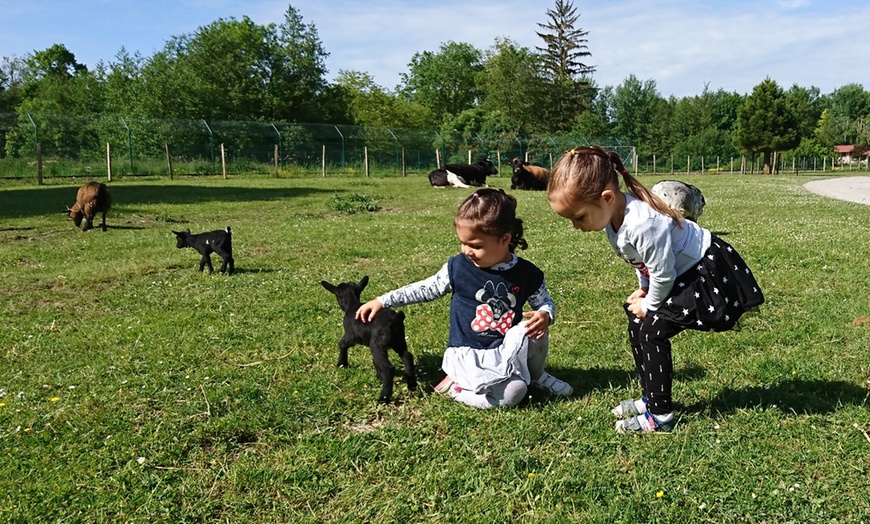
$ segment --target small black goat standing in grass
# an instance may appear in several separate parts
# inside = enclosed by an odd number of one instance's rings
[[[211,261],[211,252],[217,253],[224,260],[219,271],[222,273],[228,270],[228,274],[232,274],[234,270],[234,259],[232,253],[232,230],[229,226],[224,230],[216,230],[192,235],[189,229],[183,232],[173,231],[177,239],[177,247],[182,248],[189,247],[193,248],[202,255],[200,262],[199,271],[202,272],[207,264],[211,274],[214,270]]]
[[[321,280],[322,286],[336,296],[340,307],[345,313],[343,322],[344,334],[339,342],[339,355],[337,367],[348,367],[348,349],[355,344],[367,345],[370,349],[378,377],[382,382],[382,388],[378,401],[384,403],[389,402],[392,396],[395,370],[388,357],[388,349],[392,347],[401,358],[404,365],[404,378],[410,390],[416,390],[417,382],[413,355],[408,351],[405,336],[404,320],[405,316],[404,312],[386,308],[380,311],[371,322],[365,323],[355,318],[356,311],[361,306],[360,296],[369,281],[366,275],[358,284],[353,282],[341,283],[337,286]]]

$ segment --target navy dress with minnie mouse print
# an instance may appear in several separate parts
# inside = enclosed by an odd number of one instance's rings
[[[490,387],[516,375],[528,385],[531,381],[528,365],[528,340],[522,320],[523,305],[528,304],[534,310],[548,311],[552,323],[555,319],[555,305],[547,291],[544,275],[534,264],[513,254],[510,261],[487,268],[479,268],[461,253],[450,258],[434,276],[408,285],[377,297],[385,307],[395,307],[434,300],[452,292],[448,346],[442,359],[442,369],[460,388],[480,393],[484,392]]]
[[[465,255],[457,255],[448,260],[448,270],[453,291],[450,307],[450,327],[449,346],[466,346],[478,348],[493,348],[499,345],[509,329],[522,320],[522,308],[532,294],[538,290],[544,281],[544,275],[538,268],[525,259],[517,258],[517,263],[511,267],[503,270],[477,267]]]

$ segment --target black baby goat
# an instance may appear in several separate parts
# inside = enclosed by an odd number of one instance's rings
[[[404,378],[409,390],[416,390],[417,382],[413,355],[408,351],[405,336],[404,319],[405,313],[388,308],[381,310],[371,322],[364,323],[354,317],[361,304],[360,297],[369,280],[367,275],[358,284],[353,282],[341,283],[337,286],[325,281],[321,281],[322,286],[336,296],[340,307],[344,312],[344,334],[339,342],[339,355],[337,367],[348,367],[348,349],[355,344],[365,345],[370,348],[377,374],[382,383],[382,387],[378,401],[386,404],[391,400],[395,370],[388,357],[388,349],[392,348],[400,356],[404,366]]]
[[[234,259],[232,253],[232,230],[229,226],[224,230],[216,230],[192,235],[189,229],[183,232],[173,231],[177,239],[177,247],[182,248],[189,247],[193,248],[202,255],[200,262],[199,271],[202,272],[207,264],[211,274],[214,270],[211,261],[211,252],[217,253],[223,260],[220,270],[221,274],[226,271],[231,275],[234,270]]]

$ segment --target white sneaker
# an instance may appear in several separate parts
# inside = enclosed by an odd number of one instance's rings
[[[570,396],[573,392],[573,388],[568,383],[558,379],[546,372],[544,372],[541,376],[536,379],[532,380],[532,385],[551,394],[559,396]]]

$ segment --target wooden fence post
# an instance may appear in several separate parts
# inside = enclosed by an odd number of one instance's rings
[[[322,147],[322,177],[326,177],[327,172],[326,153],[326,147],[324,144]]]
[[[405,153],[405,149],[403,146],[401,149],[401,164],[402,176],[405,177],[406,175],[406,168]]]
[[[111,152],[110,143],[107,142],[106,148],[107,170],[107,176],[109,182],[110,180],[110,183],[112,179],[111,160]]]
[[[279,149],[278,144],[275,144],[274,149],[274,161],[275,173],[275,177],[278,178],[279,174]]]
[[[367,146],[364,146],[364,166],[365,176],[369,178],[369,165],[368,154],[368,150]]]
[[[165,143],[165,151],[168,170],[170,180],[174,179],[173,178],[173,171],[170,153],[168,143]]]
[[[436,149],[435,151],[436,155],[436,169],[440,169],[441,165],[441,162],[440,149]]]
[[[36,146],[37,160],[37,171],[38,185],[43,185],[43,170],[41,148],[41,143],[37,142]]]
[[[472,162],[472,152],[470,148],[468,151],[468,164],[471,164]]]
[[[223,177],[226,181],[227,177],[226,163],[225,148],[224,143],[221,143],[220,146],[221,157],[222,171]]]

